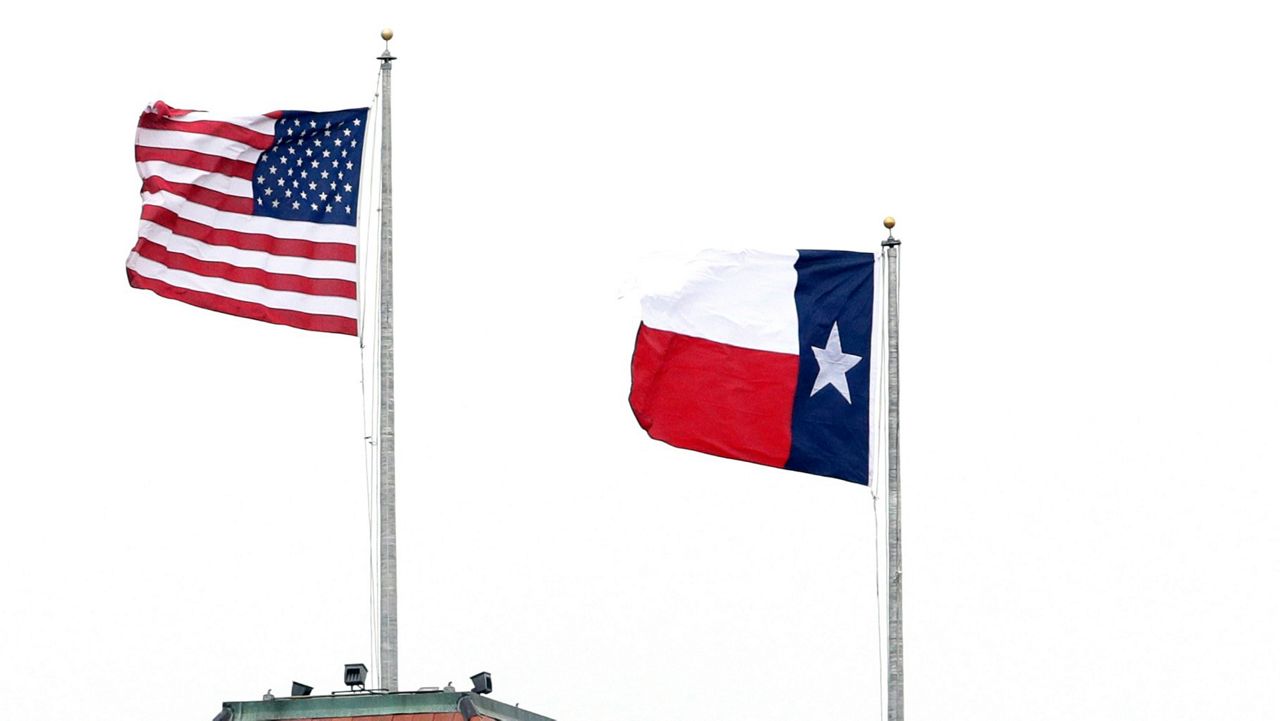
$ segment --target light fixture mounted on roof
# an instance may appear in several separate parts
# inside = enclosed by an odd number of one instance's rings
[[[293,681],[290,695],[293,697],[303,697],[308,696],[313,692],[313,687],[299,682]]]
[[[480,694],[482,695],[491,693],[493,688],[491,674],[487,672],[481,672],[470,677],[473,684],[473,688],[471,693]]]
[[[348,686],[352,691],[359,690],[364,690],[368,671],[367,667],[362,663],[346,664],[344,672],[344,684]]]

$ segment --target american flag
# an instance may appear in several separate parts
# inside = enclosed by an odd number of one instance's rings
[[[256,116],[230,117],[207,112],[174,109],[158,101],[140,115],[134,152],[141,177],[143,206],[138,240],[126,264],[130,285],[199,307],[308,330],[357,334],[357,218],[361,163],[368,108],[323,112],[278,111]]]

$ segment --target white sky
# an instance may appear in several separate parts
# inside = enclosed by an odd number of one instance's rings
[[[725,247],[877,248],[884,214],[896,215],[903,244],[903,457],[908,709],[913,719],[1263,719],[1280,704],[1280,554],[1276,331],[1280,144],[1274,10],[1261,3],[762,2],[537,2],[29,5],[8,11],[0,44],[5,70],[3,195],[8,225],[0,518],[0,694],[10,719],[201,719],[295,679],[335,691],[344,662],[370,662],[358,355],[354,341],[222,316],[128,288],[123,266],[140,214],[131,142],[138,112],[151,101],[230,112],[350,107],[371,101],[383,25],[395,26],[395,147],[402,687],[438,685],[491,670],[497,698],[567,721],[874,718],[879,710],[873,520],[866,488],[678,451],[647,439],[626,405],[636,307],[616,294],[636,260],[654,251]]]

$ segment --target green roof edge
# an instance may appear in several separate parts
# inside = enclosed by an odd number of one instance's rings
[[[226,702],[223,707],[232,710],[231,721],[286,721],[294,719],[314,719],[399,714],[457,712],[462,698],[471,698],[478,712],[500,721],[554,721],[547,717],[476,694],[440,691],[394,692],[343,693],[324,696],[286,697],[260,701]]]

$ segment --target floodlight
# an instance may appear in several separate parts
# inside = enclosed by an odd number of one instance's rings
[[[353,690],[358,686],[363,691],[368,671],[367,667],[362,663],[345,664],[344,683]]]
[[[313,687],[299,682],[292,682],[291,696],[298,697],[309,696],[313,690]]]
[[[491,674],[487,672],[481,672],[470,677],[473,684],[473,688],[471,692],[477,694],[488,694],[492,692],[493,687]]]

